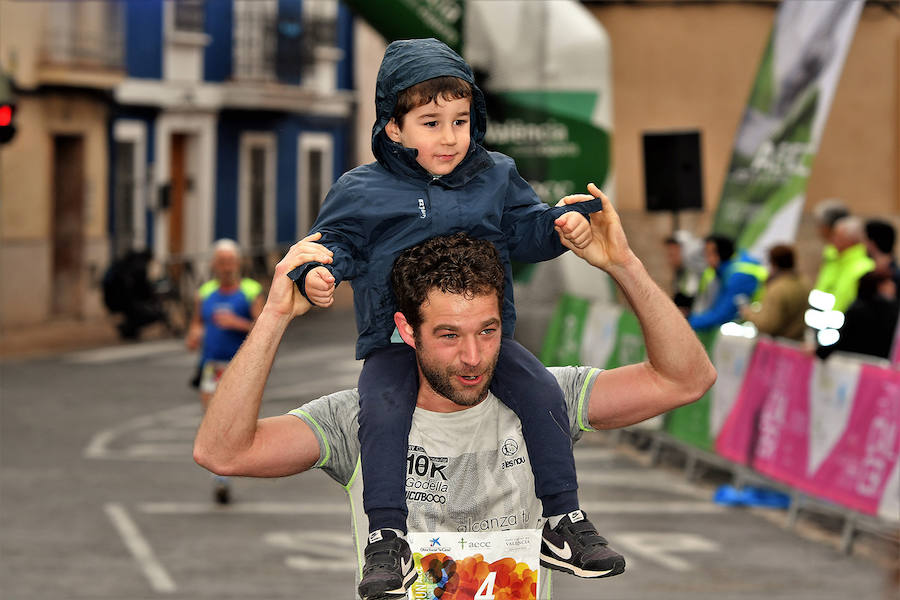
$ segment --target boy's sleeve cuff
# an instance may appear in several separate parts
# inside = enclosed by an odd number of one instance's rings
[[[304,283],[307,275],[311,270],[319,266],[324,266],[328,269],[328,266],[318,262],[310,262],[299,266],[289,272],[287,275],[295,284],[303,297],[312,304],[314,304],[307,295],[305,291],[305,287]]]
[[[577,212],[584,215],[587,220],[591,213],[602,211],[602,200],[598,198],[592,200],[565,205],[557,207],[553,207],[552,211],[556,211],[554,218],[557,218],[563,214],[572,211]]]

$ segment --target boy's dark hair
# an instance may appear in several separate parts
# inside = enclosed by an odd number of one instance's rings
[[[417,333],[423,319],[421,308],[431,290],[437,289],[444,293],[461,294],[470,299],[477,295],[495,295],[498,302],[498,309],[502,309],[505,282],[504,271],[498,252],[491,242],[473,239],[463,232],[451,235],[436,237],[403,251],[395,261],[391,274],[391,282],[398,309]]]
[[[865,222],[865,229],[866,237],[871,240],[877,249],[881,252],[889,255],[893,254],[893,251],[896,237],[896,233],[893,225],[886,221],[875,219]]]
[[[413,109],[429,104],[439,98],[449,101],[465,98],[471,99],[473,95],[472,86],[464,80],[453,76],[441,76],[420,82],[401,91],[398,95],[392,117],[402,129],[404,116]]]
[[[780,244],[772,247],[769,251],[769,261],[772,266],[780,270],[789,271],[794,269],[795,265],[795,255],[792,247],[788,245]]]
[[[716,234],[711,234],[705,238],[705,242],[710,242],[714,244],[720,260],[723,263],[731,259],[735,251],[734,241],[732,239],[722,235]]]

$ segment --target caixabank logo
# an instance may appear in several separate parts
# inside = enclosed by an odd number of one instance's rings
[[[449,546],[442,545],[441,541],[440,537],[432,537],[427,544],[419,545],[416,549],[417,552],[424,554],[435,553],[435,552],[450,553],[453,549]]]

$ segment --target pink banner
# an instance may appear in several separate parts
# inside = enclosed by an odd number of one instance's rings
[[[900,372],[864,364],[848,423],[843,436],[813,476],[808,480],[802,482],[801,488],[813,494],[830,499],[843,505],[870,514],[876,514],[889,477],[900,455]]]
[[[752,457],[752,449],[755,442],[759,412],[768,394],[771,381],[771,376],[779,348],[772,340],[760,339],[756,345],[739,393],[715,441],[716,452],[731,460],[745,465],[749,463]]]
[[[800,350],[786,347],[777,347],[775,362],[771,375],[769,391],[760,412],[756,444],[753,450],[753,467],[760,472],[795,486],[806,479],[810,437],[809,383],[815,358]]]

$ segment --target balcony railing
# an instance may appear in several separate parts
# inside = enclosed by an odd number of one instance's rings
[[[306,17],[301,23],[287,19],[279,19],[276,6],[266,2],[237,4],[245,7],[236,14],[233,52],[234,62],[234,80],[269,81],[299,79],[302,71],[316,63],[315,49],[321,47],[335,47],[337,38],[335,19]]]
[[[87,68],[120,69],[124,68],[124,5],[118,2],[90,3],[71,2],[54,4],[48,12],[42,52],[42,62],[48,65]]]

